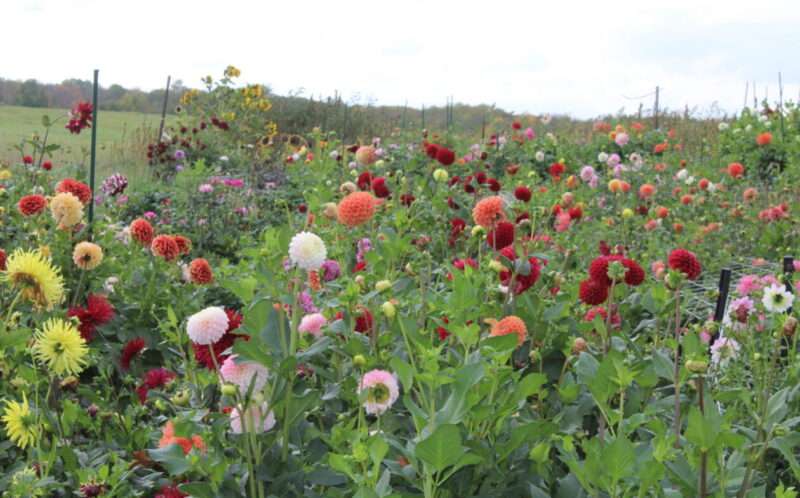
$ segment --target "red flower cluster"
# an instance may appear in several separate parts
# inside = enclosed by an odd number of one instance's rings
[[[80,322],[79,329],[81,335],[87,343],[92,341],[97,327],[101,326],[111,321],[115,315],[115,310],[113,306],[104,296],[96,294],[89,294],[87,300],[86,307],[70,307],[67,313],[67,317],[77,317]]]
[[[487,236],[487,242],[494,250],[500,250],[513,244],[515,239],[515,228],[513,223],[506,221],[500,221],[495,225],[495,229],[489,232]]]
[[[559,179],[563,175],[566,170],[566,168],[564,164],[557,162],[551,164],[549,168],[549,172],[551,176],[555,179]]]
[[[690,280],[694,280],[698,278],[701,273],[702,268],[695,254],[687,250],[679,248],[672,251],[668,257],[668,264],[669,268],[682,272]]]
[[[120,360],[120,365],[123,370],[129,370],[131,361],[143,351],[146,346],[144,339],[140,337],[137,337],[127,342],[121,351]]]
[[[371,187],[373,192],[376,197],[381,198],[386,198],[390,196],[391,192],[386,185],[386,181],[385,177],[375,177],[371,182]]]
[[[769,222],[789,218],[789,208],[787,204],[779,204],[781,205],[773,206],[769,207],[759,212],[758,217],[759,220]]]
[[[439,163],[445,166],[452,165],[455,161],[455,153],[450,149],[441,145],[429,143],[430,144],[425,145],[425,149],[426,155],[432,159],[436,159]]]
[[[73,134],[79,134],[83,129],[91,127],[93,108],[91,103],[84,101],[80,102],[73,108],[69,114],[69,120],[65,127],[68,130]]]
[[[161,257],[167,261],[171,261],[177,258],[181,251],[179,246],[174,237],[167,235],[159,235],[154,238],[151,243],[151,249],[154,255]]]
[[[38,214],[44,211],[47,206],[47,201],[43,196],[36,194],[23,196],[18,203],[18,211],[24,216],[30,216]]]
[[[509,270],[502,270],[499,274],[501,284],[507,287],[516,295],[520,295],[535,284],[538,280],[541,273],[541,266],[539,260],[535,257],[528,258],[529,270],[526,275],[521,272],[513,272]],[[500,254],[513,263],[518,258],[513,245],[509,245],[500,250]]]
[[[212,346],[214,354],[212,359],[210,346],[192,343],[193,348],[196,361],[210,370],[214,370],[215,366],[215,358],[217,365],[221,365],[230,355],[224,353],[232,347],[237,339],[249,340],[249,336],[245,334],[235,334],[234,331],[240,327],[243,319],[242,315],[231,309],[225,309],[229,322],[228,328],[224,335]]]
[[[609,289],[613,283],[617,284],[624,283],[630,286],[638,286],[645,280],[645,273],[643,269],[638,263],[622,254],[611,254],[606,242],[602,241],[600,245],[602,255],[594,259],[590,264],[588,270],[589,278],[580,283],[579,292],[579,299],[586,304],[595,306],[603,303],[608,299]],[[614,282],[608,274],[609,265],[614,262],[620,262],[626,270],[622,280]]]
[[[180,491],[177,485],[164,485],[155,496],[154,498],[184,498],[190,496]]]
[[[90,187],[84,183],[71,178],[66,178],[58,183],[55,188],[55,191],[61,193],[71,193],[81,201],[85,206],[91,200],[92,194]]]
[[[145,373],[142,384],[136,389],[139,400],[143,405],[146,401],[148,396],[149,390],[163,387],[173,380],[177,375],[164,367],[162,367],[152,369]]]

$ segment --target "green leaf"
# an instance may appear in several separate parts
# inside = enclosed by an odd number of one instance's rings
[[[201,482],[192,482],[179,485],[180,492],[181,491],[188,494],[193,498],[215,498],[217,495],[209,483]]]
[[[410,392],[413,385],[413,368],[406,362],[397,356],[393,356],[389,364],[393,371],[396,372],[400,380],[405,391]]]
[[[770,447],[779,451],[788,463],[796,480],[800,481],[800,464],[795,456],[795,450],[800,444],[800,434],[794,433],[787,436],[777,437],[770,442]]]
[[[189,470],[190,466],[181,446],[176,444],[171,444],[166,447],[150,450],[149,451],[150,458],[157,462],[161,463],[164,468],[173,476],[180,476]]]
[[[546,375],[542,373],[532,373],[522,378],[517,384],[515,389],[514,398],[518,401],[524,400],[530,396],[540,393],[542,387],[547,381]]]
[[[429,437],[418,443],[415,449],[415,456],[431,467],[433,471],[441,471],[450,466],[454,465],[459,461],[466,450],[463,446],[460,432],[457,426],[448,424],[439,426]]]

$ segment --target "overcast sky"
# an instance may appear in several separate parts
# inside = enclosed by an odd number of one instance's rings
[[[583,118],[638,107],[640,99],[649,107],[655,85],[662,87],[662,105],[682,109],[686,103],[706,111],[716,102],[723,110],[736,111],[742,106],[746,81],[755,81],[759,98],[768,93],[771,100],[778,98],[777,72],[782,71],[785,97],[796,101],[800,90],[800,0],[490,0],[382,0],[272,0],[1,0],[0,77],[58,82],[69,77],[90,78],[93,68],[101,69],[101,85],[116,83],[148,90],[164,85],[168,73],[192,87],[206,74],[219,75],[228,63],[242,69],[242,81],[269,85],[279,94],[302,88],[306,94],[330,95],[337,90],[347,98],[373,99],[377,104],[442,105],[450,94],[459,102],[493,104],[516,112],[569,114]]]

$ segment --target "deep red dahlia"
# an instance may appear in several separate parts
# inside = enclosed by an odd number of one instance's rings
[[[532,196],[532,192],[528,187],[524,186],[519,186],[515,188],[514,193],[515,198],[523,202],[529,202]]]
[[[608,297],[608,286],[603,283],[590,279],[580,282],[579,293],[579,297],[582,302],[589,305],[598,305],[604,303]]]
[[[381,198],[387,198],[391,193],[386,185],[386,181],[385,177],[377,177],[372,180],[371,185],[372,190],[376,197]]]
[[[355,331],[362,333],[372,333],[374,329],[374,321],[373,316],[367,308],[362,308],[360,313],[356,316],[355,323]]]
[[[439,146],[436,144],[427,144],[425,147],[425,152],[428,157],[432,159],[434,159],[437,157]]]
[[[154,498],[184,498],[190,496],[178,490],[180,489],[175,485],[164,485],[155,496]]]
[[[624,280],[627,285],[634,286],[640,285],[645,280],[645,273],[642,267],[635,261],[629,258],[623,258],[622,263],[626,269],[625,279]]]
[[[86,342],[92,342],[97,327],[104,325],[113,319],[115,315],[115,310],[113,306],[104,296],[95,294],[90,294],[87,299],[86,307],[70,307],[67,313],[67,317],[77,317],[80,323],[78,327],[79,331]]]
[[[24,216],[30,216],[38,214],[44,211],[47,206],[47,201],[44,196],[35,194],[31,195],[27,195],[21,198],[18,203],[18,211]]]
[[[535,257],[530,257],[528,261],[530,269],[527,275],[519,273],[513,274],[513,283],[512,280],[512,271],[508,270],[502,270],[499,274],[501,284],[507,287],[516,295],[520,295],[535,284],[539,279],[541,272],[541,262]],[[500,250],[500,254],[507,258],[512,262],[516,260],[517,256],[511,244]]]
[[[695,254],[687,250],[679,248],[672,251],[668,257],[668,264],[669,268],[680,271],[680,272],[684,273],[689,280],[694,280],[698,278],[702,271],[702,267]]]
[[[127,342],[125,346],[123,347],[120,358],[120,363],[123,370],[129,370],[132,359],[139,355],[144,349],[146,345],[144,339],[140,337],[137,337]]]
[[[88,204],[92,196],[92,192],[89,186],[82,182],[71,178],[66,178],[57,184],[54,191],[61,193],[70,193],[74,195],[84,204]]]
[[[501,221],[496,225],[495,229],[489,232],[487,236],[487,241],[490,246],[496,250],[502,249],[514,243],[515,237],[515,228],[513,223],[505,221]]]
[[[436,153],[436,159],[441,165],[448,166],[454,163],[455,159],[455,153],[451,150],[442,146],[438,146]]]
[[[373,177],[369,171],[364,171],[359,175],[356,183],[359,189],[363,191],[369,190],[371,188]]]
[[[560,178],[566,170],[565,165],[561,163],[556,162],[551,164],[549,168],[549,172],[552,177],[556,178]]]

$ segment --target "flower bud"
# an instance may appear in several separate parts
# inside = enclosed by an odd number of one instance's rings
[[[221,386],[221,391],[223,395],[230,396],[235,396],[236,392],[237,392],[237,388],[235,385],[229,384],[223,384],[222,388]]]
[[[381,306],[381,310],[386,317],[390,319],[394,318],[396,314],[396,309],[394,304],[389,301],[385,301]]]
[[[324,203],[323,214],[326,218],[332,219],[336,219],[338,209],[336,204],[332,202],[329,202],[325,204]]]
[[[375,290],[378,292],[382,292],[392,287],[392,284],[390,280],[379,280],[375,285]]]
[[[355,366],[362,367],[367,364],[366,363],[366,359],[363,355],[359,354],[358,354],[353,357],[353,363]]]
[[[792,337],[797,329],[798,321],[795,317],[791,316],[785,320],[783,327],[783,332],[785,336]]]
[[[447,182],[449,178],[449,174],[446,170],[442,168],[438,168],[433,172],[433,176],[434,180],[440,183],[442,183]]]
[[[479,225],[477,225],[473,227],[471,231],[471,235],[474,237],[478,236],[484,233],[485,231],[483,227]]]
[[[706,372],[708,368],[708,362],[700,360],[688,360],[685,362],[685,366],[690,372],[695,373],[702,374]]]
[[[586,340],[581,337],[577,337],[579,338],[574,339],[572,349],[572,354],[578,355],[588,349],[588,345]]]
[[[492,260],[489,264],[490,269],[498,273],[506,269],[505,267],[500,261],[496,260]]]

